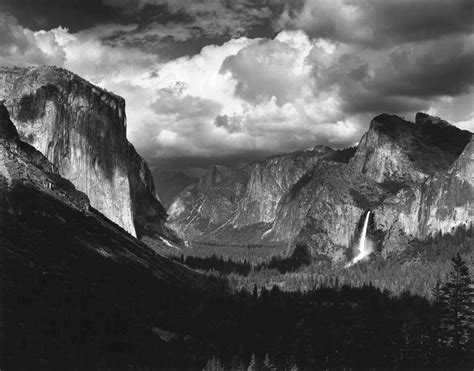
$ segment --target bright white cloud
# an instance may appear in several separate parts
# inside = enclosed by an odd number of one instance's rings
[[[7,51],[0,54],[1,64],[53,64],[60,65],[103,87],[126,98],[129,139],[151,163],[157,158],[204,157],[213,158],[259,152],[283,152],[320,144],[339,146],[349,145],[357,142],[373,116],[385,110],[391,113],[403,113],[425,107],[431,112],[450,119],[461,127],[472,130],[473,116],[470,112],[456,116],[449,116],[456,104],[456,97],[449,102],[435,95],[425,97],[415,82],[423,84],[429,65],[437,68],[448,65],[444,56],[429,57],[436,48],[437,43],[427,44],[417,49],[415,44],[400,45],[383,50],[365,49],[352,45],[320,38],[310,39],[304,31],[282,31],[273,39],[251,39],[243,37],[231,40],[220,45],[208,45],[198,54],[164,62],[155,54],[117,42],[112,45],[104,41],[120,32],[135,31],[136,25],[119,26],[105,25],[77,33],[71,33],[65,28],[34,32],[19,26],[12,17],[2,17],[0,22],[0,47]],[[450,50],[458,55],[466,55],[465,62],[469,61],[470,53],[462,42],[457,46],[446,40]],[[413,63],[401,65],[394,62],[411,52],[411,60],[421,61],[424,74],[417,73],[417,65]],[[391,84],[386,77],[397,80],[397,84]]]
[[[334,49],[325,42],[311,41],[300,31],[283,32],[276,36],[274,40],[258,39],[251,40],[244,38],[232,40],[220,46],[206,46],[197,56],[180,58],[163,65],[158,69],[155,88],[168,92],[166,98],[159,98],[153,105],[161,123],[158,127],[171,128],[183,141],[170,143],[167,136],[162,137],[161,132],[155,135],[159,155],[176,156],[176,145],[182,145],[178,152],[190,156],[232,155],[244,151],[261,151],[276,152],[290,150],[322,142],[337,144],[356,141],[360,125],[354,120],[341,121],[340,101],[334,92],[323,91],[319,93],[315,89],[309,57],[314,48],[319,48],[322,53],[332,53]],[[202,106],[199,112],[195,112],[196,101]],[[213,101],[219,104],[208,104]]]
[[[460,128],[466,130],[470,130],[468,131],[474,132],[474,112],[472,112],[469,117],[465,120],[456,122],[454,124]]]
[[[55,40],[54,35],[45,31],[35,32],[23,27],[17,23],[16,19],[6,14],[0,13],[0,65],[11,66],[22,66],[32,64],[46,64],[61,65],[65,57],[62,49]]]

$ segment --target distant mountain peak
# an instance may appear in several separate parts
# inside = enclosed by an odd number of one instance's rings
[[[403,118],[402,118],[396,115],[386,113],[382,113],[373,118],[371,124],[375,124],[378,123],[386,125],[406,124],[410,123]]]
[[[383,114],[376,116],[371,122],[368,132],[362,137],[352,162],[356,170],[379,182],[389,181],[402,182],[421,181],[438,172],[447,170],[460,154],[470,140],[472,134],[449,124],[444,120],[421,113],[417,113],[416,123],[409,122],[395,115]]]

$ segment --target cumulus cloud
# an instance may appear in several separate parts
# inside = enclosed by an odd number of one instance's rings
[[[291,33],[280,33],[273,41],[263,40],[239,51],[236,55],[227,57],[222,66],[222,70],[231,72],[237,82],[236,93],[248,102],[261,103],[275,97],[280,104],[292,101],[303,93],[311,66],[307,64],[305,60],[313,46],[308,37],[303,32],[295,32]]]
[[[207,46],[197,56],[180,58],[164,64],[157,72],[156,88],[160,88],[160,98],[152,105],[161,123],[166,123],[156,136],[155,142],[159,156],[175,156],[178,152],[187,156],[222,156],[237,155],[243,152],[263,151],[269,153],[292,150],[313,145],[319,142],[341,145],[354,142],[360,130],[360,124],[354,119],[347,120],[341,115],[339,98],[333,92],[315,91],[311,75],[312,67],[308,58],[313,48],[318,47],[324,50],[332,49],[322,41],[312,41],[302,32],[281,32],[274,40],[242,38],[230,41],[220,46]],[[174,133],[171,141],[170,130]]]
[[[56,41],[53,35],[46,32],[34,32],[19,25],[16,19],[9,15],[0,13],[0,64],[8,66],[16,65],[21,66],[31,64],[51,64],[60,65],[63,63],[65,56],[63,51]]]

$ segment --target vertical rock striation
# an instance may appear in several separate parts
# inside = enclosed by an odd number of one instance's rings
[[[126,120],[124,99],[97,87],[66,70],[53,67],[33,67],[29,68],[0,68],[0,99],[4,100],[7,107],[22,139],[35,147],[49,159],[58,169],[61,175],[69,180],[81,191],[87,194],[93,207],[134,236],[141,237],[146,234],[164,232],[163,224],[166,218],[166,211],[157,199],[153,181],[148,166],[126,139]]]
[[[400,250],[407,239],[415,238],[422,239],[437,232],[450,233],[457,227],[461,225],[468,225],[474,221],[474,142],[472,138],[459,157],[450,167],[447,171],[438,173],[428,178],[425,182],[402,189],[394,195],[386,199],[375,211],[377,225],[387,232],[385,243],[388,249],[386,252]]]
[[[170,224],[182,237],[190,240],[236,244],[259,243],[275,219],[278,205],[280,201],[289,190],[319,159],[333,154],[334,150],[324,146],[318,146],[314,148],[271,157],[263,161],[252,163],[239,170],[233,172],[214,167],[202,178],[198,186],[189,187],[176,198],[168,210],[170,215]]]

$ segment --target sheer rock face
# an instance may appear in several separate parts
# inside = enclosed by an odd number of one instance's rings
[[[467,131],[462,131],[442,120],[422,113],[417,113],[415,123],[408,122],[396,116],[384,114],[378,116],[372,120],[368,132],[362,137],[352,161],[355,170],[380,183],[385,181],[410,183],[422,181],[438,172],[447,170],[461,153],[472,135]]]
[[[354,171],[349,165],[320,160],[310,172],[306,173],[294,187],[287,193],[278,206],[277,216],[271,230],[267,236],[280,241],[292,240],[306,242],[308,246],[312,247],[313,253],[330,256],[333,260],[339,260],[343,258],[342,253],[344,249],[351,247],[359,220],[363,217],[366,210],[373,208],[389,195],[389,191],[370,179]]]
[[[170,217],[170,226],[177,231],[179,235],[189,240],[207,241],[226,243],[240,243],[259,242],[261,238],[275,218],[278,205],[283,196],[319,158],[332,154],[334,151],[328,147],[318,146],[311,150],[299,151],[285,155],[275,156],[264,161],[253,163],[239,170],[232,172],[226,170],[211,168],[209,173],[203,177],[198,186],[190,186],[177,197],[168,210]]]
[[[382,115],[374,119],[356,150],[335,151],[322,146],[312,151],[300,151],[251,164],[234,174],[223,179],[205,192],[190,188],[180,194],[170,208],[171,220],[184,238],[197,241],[243,244],[251,243],[282,244],[306,243],[315,255],[325,255],[334,260],[344,259],[344,252],[356,245],[361,222],[366,211],[371,210],[371,222],[369,236],[383,251],[385,257],[404,248],[412,238],[422,239],[438,231],[449,232],[455,227],[471,223],[473,219],[473,146],[470,132],[461,130],[440,119],[417,113],[415,124],[394,116]]]
[[[455,228],[461,225],[469,225],[474,219],[474,143],[472,138],[459,157],[447,171],[438,173],[430,177],[423,183],[402,189],[396,194],[387,199],[375,210],[376,222],[380,227],[388,232],[385,239],[385,254],[401,250],[405,241],[414,238],[423,239],[437,232],[449,233]]]
[[[105,272],[90,266],[107,267],[109,273],[113,270],[130,274],[132,279],[138,279],[142,276],[149,276],[152,281],[157,279],[177,287],[204,287],[205,280],[194,272],[154,252],[144,244],[131,236],[92,207],[86,194],[77,190],[70,181],[60,176],[58,169],[31,145],[20,140],[6,108],[0,103],[0,246],[10,269],[16,264],[23,266],[28,270],[41,269],[44,275],[50,272],[66,276],[73,271],[83,275],[89,279],[98,272]],[[107,281],[108,288],[114,283]],[[85,261],[82,265],[78,261]]]
[[[51,67],[39,67],[35,68],[0,68],[0,99],[4,99],[13,121],[16,125],[21,138],[34,146],[56,166],[62,176],[68,179],[80,190],[87,194],[93,207],[133,235],[140,237],[146,234],[163,232],[166,212],[157,198],[151,174],[146,163],[136,152],[126,138],[125,102],[122,98],[101,89],[65,70]]]
[[[60,177],[58,169],[52,164],[38,151],[32,146],[20,140],[18,133],[13,123],[11,122],[7,108],[2,104],[0,104],[0,197],[2,202],[8,200],[8,195],[18,184],[32,187],[78,210],[89,210],[90,204],[87,196],[75,189],[72,183]]]

